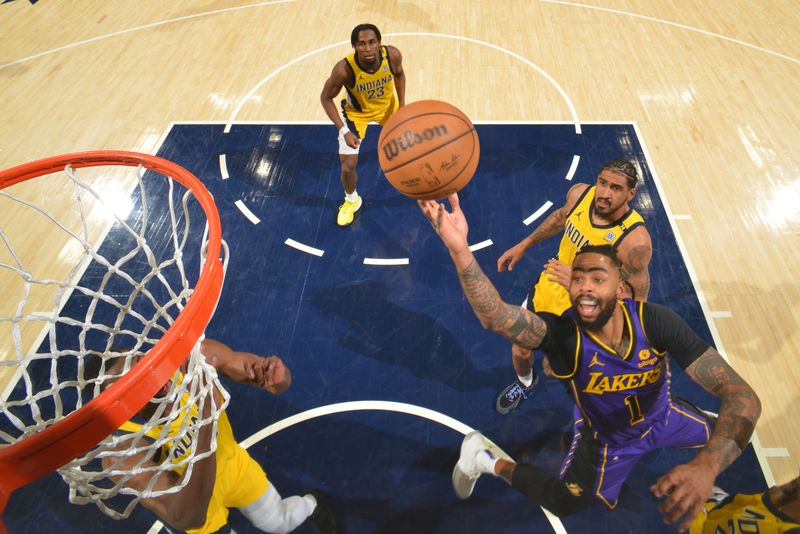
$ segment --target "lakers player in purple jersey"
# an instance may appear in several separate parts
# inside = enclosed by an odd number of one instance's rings
[[[356,190],[358,179],[356,169],[360,144],[366,135],[368,124],[372,122],[383,125],[396,110],[405,104],[405,75],[402,64],[402,55],[396,47],[381,44],[381,33],[374,24],[360,24],[351,31],[351,44],[354,50],[345,58],[337,62],[325,83],[320,97],[322,106],[327,115],[339,131],[339,154],[341,166],[341,182],[346,196],[338,211],[336,223],[340,226],[349,226],[353,222],[355,213],[361,209],[362,201]],[[339,107],[333,102],[344,88],[344,96]]]
[[[462,444],[460,458],[453,472],[453,485],[459,497],[467,499],[481,473],[495,474],[538,504],[558,515],[564,516],[596,500],[613,510],[623,484],[636,462],[650,450],[663,447],[695,447],[699,453],[689,462],[672,469],[657,480],[651,489],[656,496],[664,499],[660,508],[666,521],[685,531],[710,495],[716,476],[736,459],[748,443],[761,410],[758,396],[715,350],[699,338],[677,314],[662,306],[620,298],[624,288],[620,261],[612,245],[586,246],[574,257],[568,291],[573,306],[561,316],[543,312],[537,313],[504,302],[477,263],[467,245],[468,226],[455,194],[450,196],[451,213],[436,201],[418,201],[421,209],[449,250],[467,298],[483,326],[524,347],[547,352],[554,375],[560,379],[575,402],[574,439],[557,478],[535,466],[501,456],[491,442],[478,432],[467,434]],[[695,382],[722,401],[713,430],[701,412],[672,400],[669,389],[670,364],[667,353]]]

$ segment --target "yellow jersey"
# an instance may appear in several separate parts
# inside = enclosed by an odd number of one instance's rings
[[[352,71],[355,82],[352,88],[344,86],[345,97],[342,101],[342,108],[346,118],[355,122],[376,122],[382,125],[399,106],[399,102],[395,95],[394,74],[392,70],[386,46],[381,46],[379,50],[379,65],[376,71],[371,73],[363,69],[359,64],[355,50],[345,58],[348,67]]]
[[[263,470],[235,440],[230,423],[224,410],[219,415],[217,428],[216,473],[215,483],[207,512],[205,525],[198,529],[187,530],[187,534],[206,534],[215,532],[227,524],[230,507],[242,507],[255,501],[269,488],[269,482]],[[192,444],[192,436],[187,434],[180,441],[163,445],[152,460],[159,464],[168,461],[175,465],[173,470],[179,474],[184,473]],[[198,417],[198,407],[194,404],[187,407],[189,392],[183,394],[179,402],[180,407],[178,416],[170,422],[167,436],[172,437],[180,435],[183,420],[188,417],[194,422]],[[127,421],[118,430],[125,432],[140,432],[143,425],[133,421]],[[159,425],[148,430],[145,435],[155,440],[161,437],[163,426]],[[182,381],[182,375],[177,379]]]
[[[616,249],[622,240],[635,228],[645,223],[643,217],[632,208],[616,221],[606,225],[594,225],[591,219],[594,207],[595,185],[587,188],[567,215],[564,233],[560,242],[557,259],[567,265],[571,265],[578,251],[586,245],[597,245],[610,244]],[[549,274],[543,270],[535,286],[533,296],[533,309],[538,312],[548,312],[559,315],[571,307],[568,291],[556,282],[548,280]]]
[[[752,533],[767,534],[800,534],[800,523],[795,522],[785,516],[774,506],[766,493],[746,495],[738,494],[727,498],[719,503],[713,502],[708,502],[690,527],[690,534],[748,534]]]

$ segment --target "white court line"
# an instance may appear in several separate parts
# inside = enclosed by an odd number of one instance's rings
[[[234,202],[236,206],[253,224],[260,224],[260,219],[244,204],[242,200],[238,200]]]
[[[720,34],[681,24],[657,18],[625,11],[559,0],[539,0],[542,2],[583,8],[623,15],[635,18],[661,23],[666,25],[688,30],[724,40],[760,51],[795,63],[800,64],[800,60],[790,56],[743,41]]]
[[[672,219],[676,221],[681,220],[692,220],[692,216],[689,214],[674,214],[673,216],[672,214]]]
[[[363,265],[391,266],[404,265],[409,265],[409,259],[407,258],[383,259],[379,258],[363,258]]]
[[[535,220],[551,208],[554,204],[550,201],[546,201],[543,205],[527,218],[523,222],[526,226],[531,224]]]
[[[486,240],[479,243],[469,246],[469,250],[473,252],[480,250],[487,247],[491,246],[493,243],[491,239]]]
[[[733,316],[731,312],[729,311],[721,310],[719,311],[713,311],[709,312],[711,317],[714,318],[732,318]]]
[[[787,448],[762,448],[763,454],[768,457],[790,457],[790,454]]]
[[[225,180],[229,178],[229,174],[227,168],[226,155],[224,154],[220,154],[219,159],[220,172],[223,180]]]
[[[720,335],[712,318],[712,313],[702,289],[675,219],[655,168],[650,167],[654,182],[674,235],[677,244],[696,293],[717,350],[727,362],[726,352]],[[768,487],[775,485],[775,479],[762,449],[756,431],[750,438]],[[643,136],[636,122],[632,124],[647,161],[653,162]]]
[[[294,0],[273,0],[266,2],[262,2],[255,4],[227,8],[175,18],[148,24],[80,41],[70,44],[48,50],[5,63],[0,65],[0,69],[24,62],[60,51],[80,46],[113,37],[145,29],[156,27],[170,23],[188,20],[201,17],[213,15],[225,12],[265,6],[275,4],[294,2]]]
[[[512,57],[522,62],[538,72],[556,89],[564,101],[571,115],[576,134],[582,134],[581,123],[573,103],[562,87],[557,83],[553,77],[542,68],[516,53],[496,45],[476,39],[455,35],[424,32],[397,32],[384,34],[383,37],[413,36],[428,37],[435,37],[458,40],[473,43],[499,51]],[[229,133],[232,125],[242,108],[251,98],[261,86],[287,68],[309,57],[336,47],[350,47],[350,41],[341,41],[309,52],[298,57],[279,67],[261,80],[238,101],[224,129],[224,133]]]
[[[565,178],[568,182],[572,180],[578,167],[580,160],[580,155],[574,155],[570,168]]]
[[[324,251],[320,249],[315,248],[296,241],[290,238],[287,238],[284,243],[289,246],[307,253],[310,254],[321,257],[324,253]]]

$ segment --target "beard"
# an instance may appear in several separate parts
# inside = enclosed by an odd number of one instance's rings
[[[579,313],[575,304],[573,304],[573,314],[578,325],[580,327],[587,330],[598,330],[604,326],[611,318],[614,312],[616,304],[616,299],[614,299],[604,303],[600,302],[601,308],[599,313],[594,320],[588,321],[584,320]]]

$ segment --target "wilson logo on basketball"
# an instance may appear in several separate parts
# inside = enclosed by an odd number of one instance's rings
[[[387,161],[391,161],[401,153],[411,149],[413,146],[422,144],[435,138],[448,135],[448,131],[446,125],[440,125],[430,128],[426,128],[421,132],[418,133],[407,130],[400,135],[383,144],[383,151]]]

